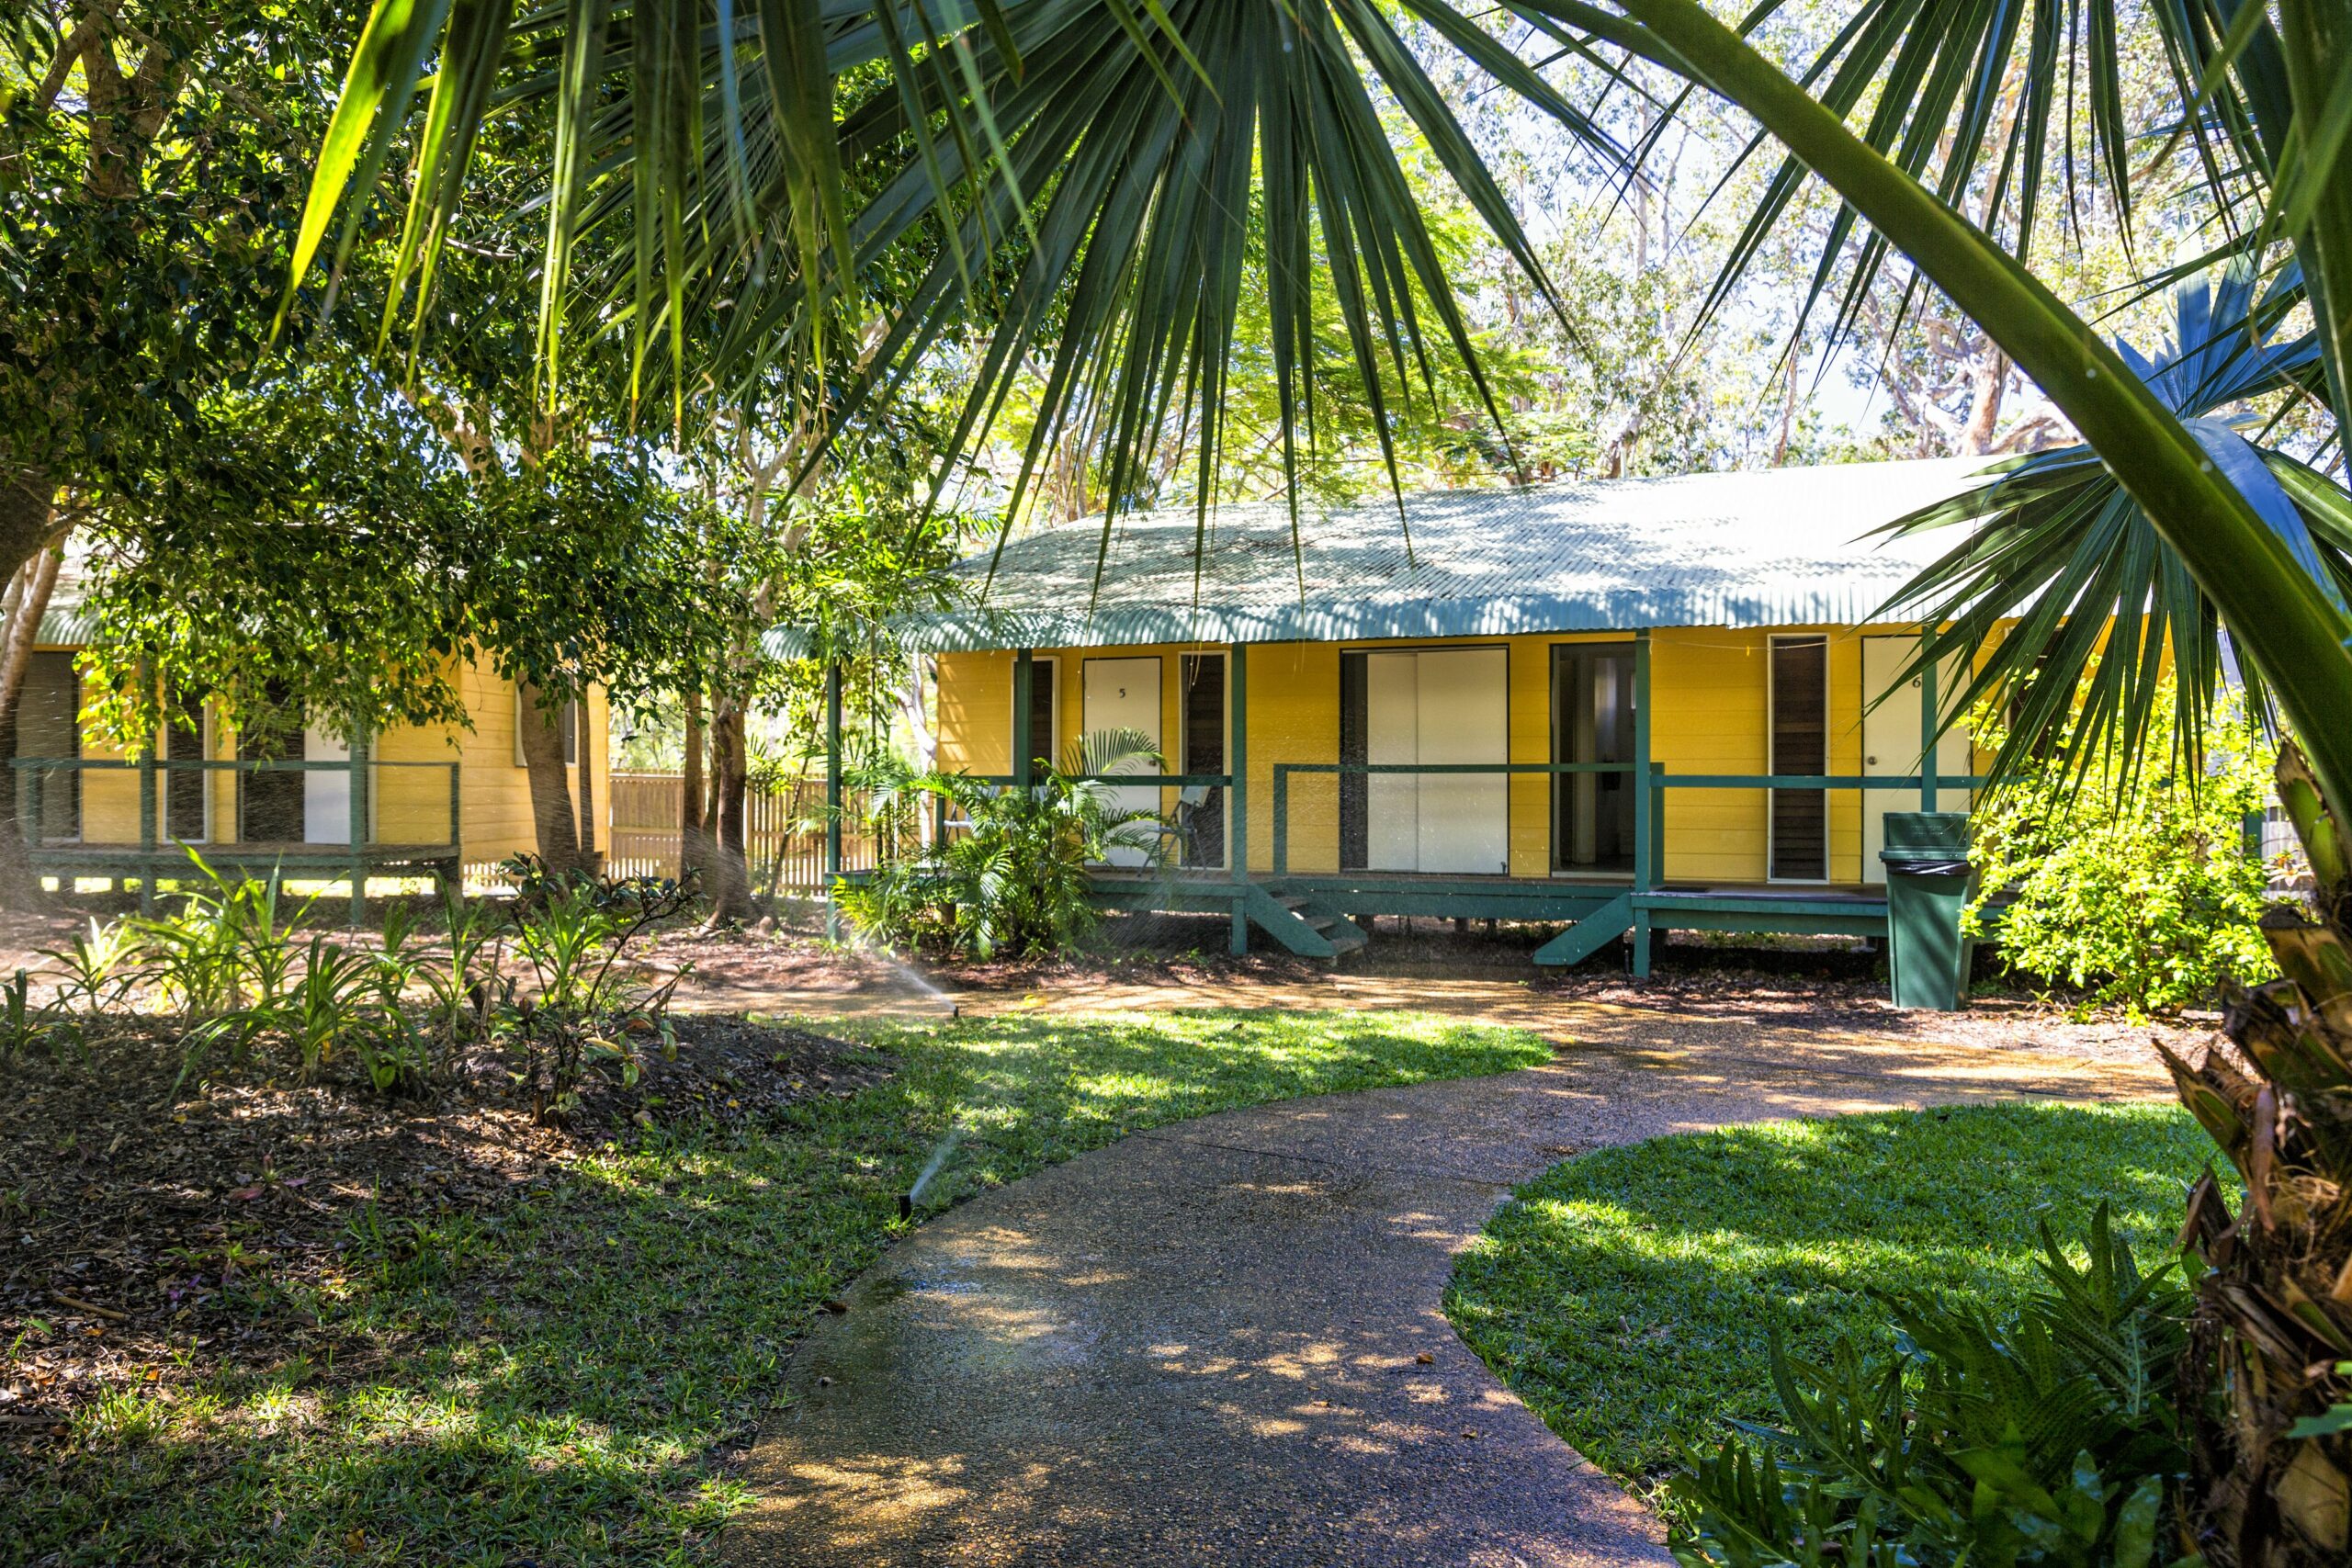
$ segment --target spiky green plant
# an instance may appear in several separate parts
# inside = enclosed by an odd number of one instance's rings
[[[1669,1488],[1682,1512],[1675,1554],[1692,1568],[1954,1568],[1997,1562],[2017,1568],[2151,1568],[2173,1560],[2165,1527],[2189,1455],[2176,1389],[2189,1302],[2171,1266],[2143,1274],[2102,1207],[2092,1216],[2081,1265],[2041,1226],[2044,1284],[2017,1312],[1996,1316],[1968,1300],[1934,1299],[1892,1288],[1883,1296],[1897,1338],[1891,1352],[1841,1338],[1825,1364],[1796,1359],[1773,1337],[1773,1374],[1788,1426],[1747,1428],[1711,1457],[1697,1457]]]
[[[1166,825],[1156,812],[1118,803],[1114,775],[1157,769],[1161,759],[1150,737],[1128,728],[1089,733],[1071,741],[1059,766],[1039,765],[1025,790],[953,773],[904,776],[872,788],[871,796],[885,806],[909,795],[936,797],[949,808],[952,832],[929,858],[886,863],[868,878],[836,890],[843,911],[863,934],[887,945],[910,946],[931,939],[982,957],[1057,951],[1081,942],[1097,925],[1091,868],[1127,850],[1148,863],[1160,859],[1170,840]]]

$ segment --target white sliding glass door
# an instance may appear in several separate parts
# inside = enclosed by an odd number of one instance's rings
[[[1500,764],[1508,760],[1508,659],[1502,648],[1367,652],[1364,657],[1364,759],[1369,764]],[[1364,786],[1366,869],[1496,874],[1508,871],[1508,779],[1503,773],[1372,773]]]

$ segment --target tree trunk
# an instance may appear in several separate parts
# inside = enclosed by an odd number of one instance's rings
[[[588,705],[583,696],[578,706],[575,737],[577,791],[575,818],[577,825],[579,864],[591,874],[602,876],[605,870],[605,857],[599,846],[598,818],[594,783],[596,773],[589,745],[588,724]]]
[[[584,869],[560,732],[560,711],[551,712],[541,705],[538,689],[530,685],[525,689],[518,721],[518,737],[527,773],[537,853],[549,873],[568,874]]]
[[[679,875],[682,880],[692,875],[707,875],[710,863],[709,818],[706,809],[704,757],[707,732],[703,695],[699,691],[685,693],[683,700],[684,729],[682,771]]]
[[[2193,1448],[2185,1520],[2211,1568],[2318,1568],[2343,1564],[2352,1536],[2352,1433],[2291,1438],[2295,1424],[2352,1403],[2352,881],[2340,827],[2327,812],[2300,752],[2289,745],[2278,762],[2279,795],[2311,856],[2316,889],[2310,915],[2282,907],[2262,922],[2284,977],[2234,1000],[2224,1028],[2245,1062],[2211,1050],[2196,1068],[2163,1051],[2184,1101],[2237,1168],[2247,1194],[2245,1213],[2231,1216],[2221,1187],[2209,1174],[2192,1191],[2184,1235],[2208,1269],[2199,1287],[2185,1382]]]
[[[26,668],[56,579],[58,557],[45,551],[53,524],[53,492],[44,475],[20,473],[0,480],[0,569],[16,602],[5,627],[6,645],[0,648],[0,767],[13,761],[17,754],[21,694]],[[5,784],[0,784],[0,909],[26,910],[42,908],[47,897],[31,866],[17,807],[17,782],[11,766]]]
[[[1973,389],[1970,415],[1957,440],[1956,456],[1983,456],[1992,454],[1997,447],[1996,436],[2011,362],[2007,355],[1987,342],[1984,350],[1984,357],[1974,367],[1973,376]]]
[[[729,923],[748,923],[761,913],[752,896],[747,853],[748,767],[744,711],[739,703],[729,701],[718,704],[711,725],[713,779],[716,795],[708,888],[713,903],[708,923],[714,927]]]

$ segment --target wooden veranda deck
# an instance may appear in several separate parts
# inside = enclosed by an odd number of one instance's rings
[[[1885,936],[1887,925],[1886,892],[1879,886],[1667,884],[1637,890],[1632,878],[1518,878],[1500,875],[1335,873],[1238,877],[1226,869],[1100,869],[1092,874],[1096,895],[1107,908],[1230,913],[1235,920],[1235,951],[1246,951],[1250,925],[1304,957],[1334,958],[1364,943],[1352,917],[1386,915],[1566,923],[1568,930],[1535,954],[1535,963],[1550,965],[1577,963],[1619,938],[1630,939],[1629,959],[1638,972],[1646,973],[1650,943],[1657,932],[1675,930],[1803,935]]]
[[[1799,935],[1884,936],[1888,928],[1884,889],[1871,886],[1801,884],[1690,885],[1666,880],[1668,800],[1674,790],[1851,791],[1934,811],[1944,789],[1974,789],[1982,780],[1938,773],[1935,672],[1921,677],[1921,760],[1916,774],[1672,773],[1651,759],[1649,635],[1635,632],[1634,761],[1623,762],[1522,762],[1423,764],[1274,761],[1263,775],[1271,788],[1271,869],[1260,870],[1250,850],[1252,772],[1248,719],[1248,643],[1229,645],[1227,772],[1214,774],[1102,776],[1120,784],[1222,791],[1227,864],[1247,870],[1195,868],[1102,869],[1093,875],[1094,891],[1105,907],[1230,914],[1232,952],[1246,953],[1253,926],[1295,954],[1330,960],[1367,940],[1350,917],[1385,914],[1566,922],[1567,929],[1533,955],[1540,965],[1573,964],[1623,938],[1634,976],[1649,974],[1653,939],[1659,931],[1693,930]],[[1294,872],[1290,867],[1292,778],[1351,774],[1625,775],[1634,779],[1633,867],[1614,877],[1538,877],[1406,872]],[[828,877],[857,876],[844,866],[842,831],[841,671],[828,670]],[[1015,649],[1012,734],[1029,734],[1030,649]],[[1031,775],[1015,747],[1016,773],[987,782],[1024,788]]]
[[[461,881],[460,783],[457,762],[390,762],[371,759],[363,745],[341,761],[17,758],[13,764],[21,783],[17,805],[32,870],[68,886],[85,879],[137,884],[142,908],[152,909],[164,885],[189,886],[204,879],[196,859],[220,875],[235,881],[341,883],[348,888],[352,923],[363,921],[369,877],[434,877],[453,887]],[[330,775],[342,786],[320,805],[342,824],[332,840],[263,833],[213,836],[175,835],[175,811],[191,805],[199,822],[215,832],[225,822],[241,822],[241,792],[216,798],[211,786],[225,780],[228,791],[242,792],[259,774]],[[303,829],[311,805],[304,791],[273,805],[292,818],[258,822]],[[194,801],[173,799],[172,778],[200,777],[206,785]],[[53,790],[72,802],[65,814],[79,836],[60,833]],[[93,779],[107,781],[111,796],[103,808],[94,799]]]

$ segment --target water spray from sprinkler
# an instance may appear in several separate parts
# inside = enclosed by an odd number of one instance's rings
[[[910,1188],[899,1199],[899,1213],[902,1220],[912,1220],[915,1206],[926,1188],[938,1174],[962,1136],[964,1130],[960,1124],[952,1126],[932,1151],[929,1157]]]

